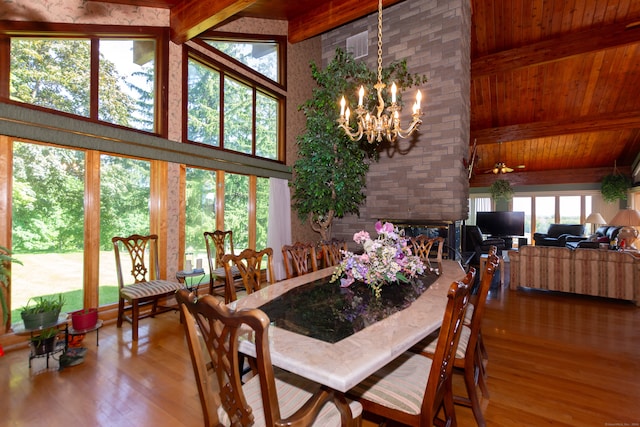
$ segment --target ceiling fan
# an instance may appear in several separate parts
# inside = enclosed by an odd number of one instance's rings
[[[514,171],[514,168],[508,167],[505,162],[499,161],[500,162],[496,162],[493,168],[486,171],[485,173],[502,174],[509,173]],[[522,169],[526,167],[523,165],[519,165],[515,168]],[[502,143],[500,143],[499,148],[499,153],[501,153],[501,147]]]

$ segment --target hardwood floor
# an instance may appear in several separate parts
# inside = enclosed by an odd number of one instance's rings
[[[504,290],[490,295],[483,325],[484,339],[489,352],[488,379],[491,398],[482,402],[487,426],[640,426],[640,309],[629,303],[590,298],[533,292]],[[177,313],[165,313],[156,318],[141,321],[139,343],[132,343],[130,324],[118,330],[113,323],[100,330],[100,346],[96,348],[94,335],[87,335],[84,344],[89,350],[84,364],[62,370],[44,370],[44,360],[34,360],[32,369],[28,369],[28,353],[26,349],[9,351],[0,360],[0,426],[25,426],[46,424],[51,427],[67,425],[113,426],[202,426],[201,410],[182,328]],[[470,408],[456,407],[459,426],[475,426]],[[456,381],[455,389],[463,393],[462,381]]]

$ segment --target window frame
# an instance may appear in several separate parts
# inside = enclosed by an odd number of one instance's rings
[[[41,23],[10,21],[0,21],[0,103],[22,106],[32,109],[121,129],[125,129],[166,138],[168,134],[168,83],[169,29],[160,27],[119,26],[101,25],[65,24],[47,23],[47,30],[43,32]],[[10,99],[10,54],[12,37],[45,39],[49,38],[62,39],[87,39],[91,42],[90,73],[90,112],[88,117],[73,114],[33,104],[18,101]],[[155,80],[154,127],[153,131],[142,130],[104,121],[98,119],[99,51],[95,42],[100,39],[123,40],[148,39],[154,39],[156,44],[155,61]]]
[[[243,64],[241,68],[250,71],[250,75],[244,75],[233,69],[214,57],[209,56],[203,52],[188,46],[183,51],[183,72],[182,133],[182,139],[184,143],[207,147],[208,149],[219,150],[283,164],[286,162],[285,154],[286,150],[285,124],[286,96],[272,89],[262,82],[253,78],[254,75],[270,81],[268,78],[254,71]],[[201,65],[212,69],[219,73],[220,83],[220,92],[219,115],[220,119],[219,136],[219,147],[188,139],[188,88],[188,73],[189,63],[192,59]],[[224,145],[224,82],[226,76],[248,86],[252,91],[252,150],[250,154],[228,149]],[[277,159],[256,156],[256,96],[258,92],[275,99],[277,103],[277,136],[278,140],[277,149]],[[203,45],[207,52],[219,53],[227,58],[231,58],[201,41],[198,45]],[[233,60],[239,64],[239,61]]]

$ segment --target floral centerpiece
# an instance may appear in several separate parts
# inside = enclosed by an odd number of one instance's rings
[[[348,251],[343,251],[344,257],[342,261],[337,267],[330,282],[334,282],[339,279],[342,287],[347,287],[356,281],[361,281],[369,286],[376,297],[380,297],[382,287],[392,282],[408,282],[412,278],[424,272],[425,268],[423,263],[419,257],[413,255],[403,232],[389,222],[382,224],[379,220],[374,226],[378,235],[377,239],[372,239],[367,231],[360,231],[354,235],[354,241],[363,246],[364,252],[358,255]]]

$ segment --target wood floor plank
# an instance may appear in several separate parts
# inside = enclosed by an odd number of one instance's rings
[[[640,309],[629,303],[599,299],[535,292],[503,290],[492,294],[487,304],[483,326],[484,340],[489,353],[488,382],[491,398],[481,400],[487,425],[499,427],[543,426],[547,425],[585,427],[640,425]],[[28,369],[28,353],[26,349],[9,351],[0,360],[0,426],[41,425],[43,411],[55,408],[47,424],[52,427],[66,425],[118,426],[202,426],[201,410],[182,327],[177,313],[166,313],[154,318],[141,321],[139,342],[132,342],[130,328],[117,329],[113,323],[100,330],[100,345],[96,348],[94,335],[88,335],[83,344],[89,349],[84,364],[57,371],[55,362],[45,371],[43,359],[34,360],[32,369]],[[471,409],[455,407],[459,426],[475,426]],[[457,393],[465,393],[461,378],[457,376],[454,386]],[[368,420],[366,427],[376,425]]]

